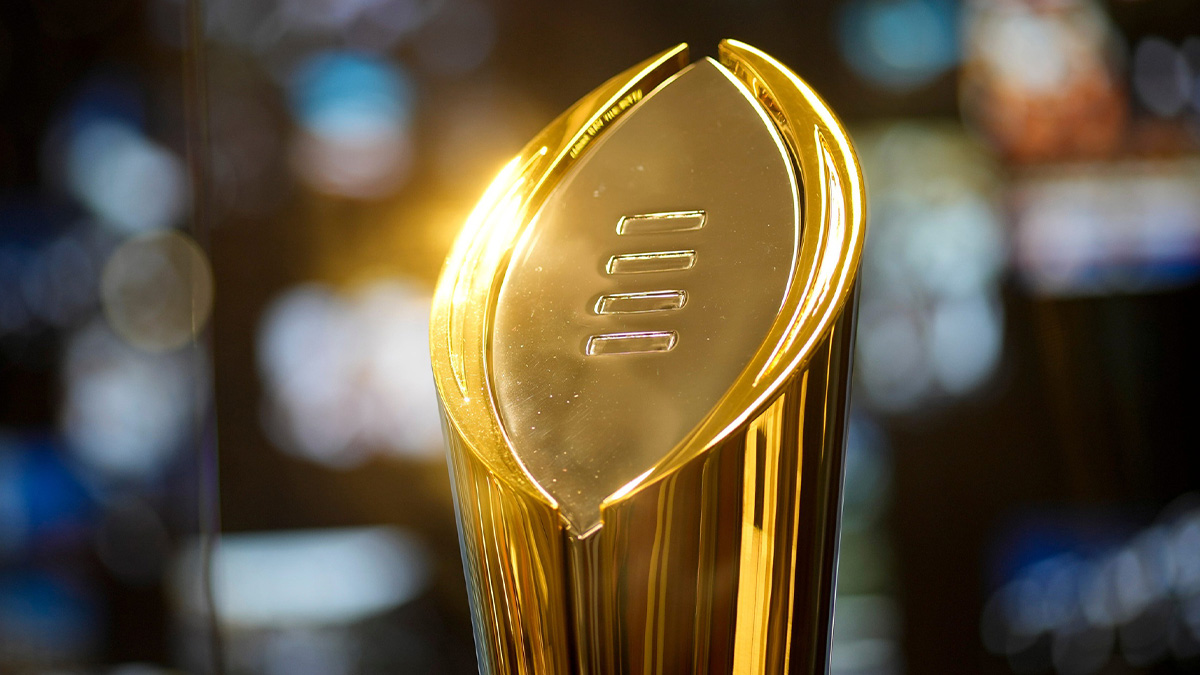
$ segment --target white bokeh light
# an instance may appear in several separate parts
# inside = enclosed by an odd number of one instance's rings
[[[176,225],[185,213],[190,198],[186,174],[181,161],[173,153],[148,139],[139,131],[121,122],[98,118],[75,132],[69,141],[66,164],[68,185],[73,193],[105,223],[124,233],[140,233]]]
[[[183,446],[195,415],[197,393],[206,390],[206,373],[199,350],[184,350],[167,354],[151,354],[134,348],[119,338],[98,321],[70,338],[64,361],[65,395],[61,422],[72,452],[85,464],[112,478],[147,480],[155,478]]]
[[[1008,247],[994,195],[998,179],[989,160],[958,127],[898,123],[857,137],[870,189],[871,228],[864,253],[855,374],[866,405],[891,413],[908,413],[934,401],[966,396],[982,387],[999,365],[1003,349],[1004,320],[999,287],[1008,258]]]
[[[383,280],[366,285],[347,297],[316,283],[295,288],[279,298],[268,311],[261,326],[258,346],[259,364],[269,395],[266,411],[267,427],[286,451],[334,467],[354,467],[379,451],[414,457],[439,456],[441,431],[431,370],[428,338],[430,297],[413,284],[398,280]]]

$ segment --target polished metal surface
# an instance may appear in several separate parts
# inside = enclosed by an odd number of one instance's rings
[[[795,74],[752,46],[724,40],[718,59],[688,66],[685,44],[666,51],[607,81],[550,124],[497,176],[454,245],[435,294],[431,332],[434,375],[440,394],[480,671],[493,674],[740,673],[825,673],[828,659],[856,280],[865,229],[862,175],[847,134],[821,99]]]
[[[631,109],[598,140],[550,194],[515,251],[498,297],[492,339],[492,374],[502,422],[517,455],[534,479],[554,498],[577,532],[584,532],[598,524],[601,502],[669,452],[717,402],[759,347],[780,308],[798,251],[799,206],[796,179],[782,139],[744,85],[718,63],[706,58],[691,65]],[[630,277],[609,271],[610,262],[632,254],[662,260],[680,248],[691,252],[689,267]]]

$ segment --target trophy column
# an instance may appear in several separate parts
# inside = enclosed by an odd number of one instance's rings
[[[433,365],[441,399],[481,672],[494,673],[818,673],[827,668],[857,267],[865,231],[861,174],[845,132],[815,92],[782,65],[746,44],[724,41],[718,55],[689,65],[683,44],[616,76],[559,117],[509,164],[489,189],[454,246],[435,295],[432,333]]]

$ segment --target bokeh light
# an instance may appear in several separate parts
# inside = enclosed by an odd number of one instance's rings
[[[268,61],[286,54],[305,51],[297,48],[302,45],[311,50],[347,44],[355,48],[378,52],[393,48],[419,30],[447,3],[443,0],[345,0],[338,2],[319,0],[257,0],[253,2],[238,0],[213,0],[205,3],[209,37],[224,45],[244,50]],[[155,4],[152,27],[161,41],[174,47],[180,44],[175,29],[183,3],[179,0],[158,0]]]
[[[850,0],[841,5],[838,29],[839,43],[843,57],[858,74],[876,85],[895,91],[908,91],[927,84],[956,65],[959,57],[957,3],[947,0]]]
[[[21,287],[25,301],[33,314],[53,325],[66,326],[81,315],[94,304],[96,295],[95,280],[97,275],[96,262],[84,242],[75,237],[65,236],[53,241],[30,260],[24,271]]]
[[[428,294],[411,283],[398,280],[385,280],[369,283],[347,298],[320,284],[299,287],[278,298],[267,313],[260,329],[258,348],[259,367],[268,386],[268,428],[284,449],[323,464],[346,467],[360,464],[377,451],[421,458],[440,457],[440,427],[429,359],[428,337],[430,300]]]
[[[96,230],[84,223],[68,227],[59,222],[34,219],[28,223],[21,223],[27,218],[11,209],[0,209],[0,220],[6,227],[8,237],[0,237],[0,335],[19,332],[40,327],[70,328],[89,318],[97,305],[99,270],[112,248],[115,239],[111,234]]]
[[[1119,546],[1094,552],[1095,545],[1081,547],[1072,543],[1078,535],[1058,531],[1058,549],[1021,567],[1010,580],[995,591],[984,608],[981,624],[984,643],[992,653],[1006,656],[1015,670],[1026,671],[1035,665],[1066,675],[1084,675],[1100,672],[1117,657],[1135,668],[1149,668],[1165,661],[1191,659],[1200,654],[1200,629],[1189,618],[1200,589],[1192,583],[1200,567],[1195,536],[1200,529],[1200,509],[1190,508],[1139,531]]]
[[[64,460],[57,443],[53,439],[0,435],[0,562],[15,560],[31,552],[62,551],[86,539],[94,509],[93,498],[83,483],[78,471]]]
[[[85,660],[94,655],[100,646],[102,637],[96,619],[100,610],[97,599],[78,578],[37,570],[8,568],[0,572],[0,652],[8,663],[68,663]]]
[[[1120,59],[1116,34],[1108,17],[1095,0],[1063,0],[1051,3],[1016,0],[1009,2],[967,2],[964,63],[960,78],[960,97],[964,121],[974,126],[1005,157],[1022,162],[1103,157],[1115,153],[1123,141],[1128,114],[1124,88],[1120,85],[1116,69]]]
[[[1049,169],[1025,176],[1013,185],[1015,259],[1021,280],[1035,293],[1053,297],[1074,297],[1121,293],[1149,293],[1186,284],[1200,276],[1200,190],[1200,162],[1193,160],[1172,162],[1146,162]]]
[[[80,330],[68,342],[64,362],[64,394],[61,423],[72,452],[87,467],[101,476],[116,480],[151,480],[159,476],[181,449],[194,420],[198,396],[206,390],[207,379],[199,350],[193,349],[160,354],[147,353],[120,339],[104,325],[97,323]]]
[[[1179,114],[1190,102],[1194,77],[1188,61],[1182,52],[1162,38],[1148,37],[1138,43],[1133,53],[1132,74],[1134,88],[1140,102],[1157,115],[1169,117]]]
[[[138,233],[176,225],[183,216],[189,200],[187,178],[181,162],[174,154],[151,141],[134,128],[123,122],[104,119],[96,119],[87,122],[71,133],[66,161],[67,179],[72,192],[104,222],[126,233]]]
[[[428,582],[431,573],[428,548],[419,539],[399,529],[382,527],[334,530],[225,534],[212,562],[217,615],[226,626],[239,630],[350,624],[395,607],[417,596]],[[188,617],[203,618],[207,606],[198,584],[201,550],[195,543],[183,551],[174,563],[174,600]]]
[[[857,134],[861,156],[871,189],[872,230],[865,249],[856,366],[856,374],[867,404],[883,411],[904,412],[940,399],[966,395],[982,386],[997,367],[1003,350],[1004,315],[999,299],[1001,277],[1007,260],[1007,244],[996,203],[997,171],[980,148],[953,126],[899,124]]]
[[[291,83],[292,107],[301,129],[293,144],[293,163],[300,176],[316,189],[335,194],[362,198],[383,196],[403,185],[411,165],[413,148],[409,132],[413,102],[413,87],[398,65],[364,53],[330,51],[315,54],[301,65]]]
[[[172,231],[131,239],[115,250],[105,265],[101,279],[101,298],[106,318],[114,331],[131,344],[148,351],[163,351],[175,349],[186,344],[203,330],[208,320],[213,300],[213,285],[211,269],[206,256],[195,242],[181,232]]]

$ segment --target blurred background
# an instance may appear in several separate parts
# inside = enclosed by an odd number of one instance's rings
[[[305,675],[475,672],[472,639],[428,359],[428,297],[449,243],[493,174],[554,115],[615,73],[681,40],[708,56],[722,37],[745,39],[788,64],[820,91],[851,129],[868,177],[871,222],[863,275],[833,664],[836,675],[1059,673],[1066,675],[1200,672],[1200,394],[1200,4],[1192,0],[616,0],[603,4],[467,0],[34,0],[0,5],[0,673],[149,675],[210,672],[219,653],[229,674]],[[201,563],[222,530],[210,576]]]

